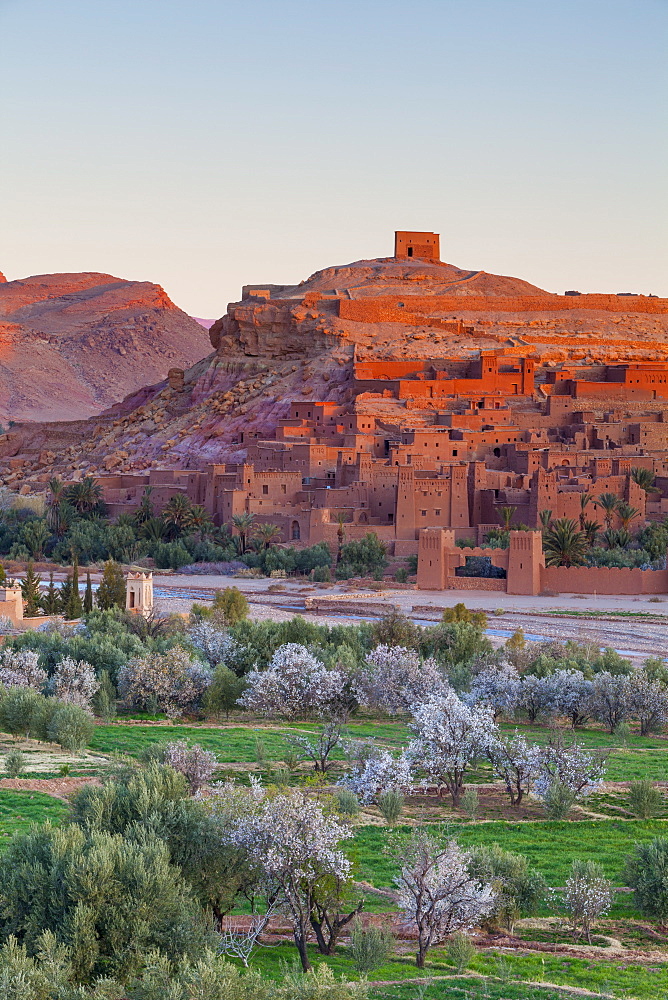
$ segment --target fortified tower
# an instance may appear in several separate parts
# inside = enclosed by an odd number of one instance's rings
[[[440,235],[432,232],[395,231],[395,245],[394,254],[395,258],[415,258],[440,261]]]

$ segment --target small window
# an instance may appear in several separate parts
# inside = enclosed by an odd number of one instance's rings
[[[286,484],[281,484],[281,492],[282,494],[286,494],[287,488],[286,489]]]
[[[434,513],[437,517],[441,515],[441,509],[435,509]]]
[[[427,511],[425,510],[421,510],[421,515],[422,517],[426,517],[427,513]]]
[[[413,255],[413,249],[412,247],[408,247],[407,250],[407,255],[408,257],[412,257]]]
[[[453,457],[456,457],[458,455],[458,451],[457,449],[453,449],[452,453]]]
[[[269,489],[268,490],[268,485],[263,485],[262,487],[262,491],[263,495],[268,495]]]

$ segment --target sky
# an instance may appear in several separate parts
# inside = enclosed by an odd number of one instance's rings
[[[178,305],[197,317],[218,318],[246,283],[295,283],[323,267],[392,254],[394,229],[439,231],[442,259],[459,266],[520,277],[549,290],[622,291],[668,295],[668,0],[232,0],[0,0],[0,269],[9,280],[43,272],[96,271],[160,283]]]

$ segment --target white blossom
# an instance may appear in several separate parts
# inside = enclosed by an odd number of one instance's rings
[[[378,801],[379,796],[389,791],[397,791],[404,794],[412,788],[412,775],[410,763],[405,753],[396,758],[386,749],[377,747],[372,743],[359,742],[349,748],[352,763],[351,772],[339,783],[353,790],[360,801],[366,804]]]
[[[279,646],[265,670],[252,669],[247,676],[249,686],[237,702],[247,709],[265,716],[277,716],[289,719],[305,715],[336,710],[336,703],[342,699],[345,681],[343,674],[337,670],[329,670],[302,645],[291,643]]]
[[[201,662],[192,659],[191,655],[181,647],[176,646],[163,653],[150,653],[142,657],[135,657],[120,669],[118,677],[119,692],[129,706],[144,708],[154,705],[170,717],[177,717],[196,710],[204,693],[211,682],[211,673]]]
[[[494,711],[495,717],[502,713],[510,716],[514,712],[519,702],[521,687],[520,677],[516,669],[507,663],[499,666],[488,666],[474,677],[469,690],[462,699],[469,705],[477,705],[490,708]]]
[[[551,716],[556,713],[558,705],[554,685],[550,676],[540,678],[532,674],[526,674],[522,676],[519,703],[526,711],[530,721],[534,722],[540,716]]]
[[[208,621],[202,620],[192,625],[188,630],[188,636],[191,643],[203,656],[212,669],[221,663],[229,666],[239,648],[238,643],[229,635],[228,631],[215,626]]]
[[[47,680],[47,673],[38,664],[39,653],[26,649],[22,650],[6,649],[0,653],[0,684],[6,687],[30,687],[41,692]]]
[[[592,714],[599,721],[603,722],[612,734],[617,725],[627,717],[629,710],[630,688],[628,678],[623,675],[614,675],[605,671],[597,674],[592,681],[591,704]]]
[[[165,748],[164,762],[186,777],[192,794],[196,793],[201,787],[209,782],[218,765],[218,761],[214,752],[206,750],[198,744],[190,744],[185,740],[179,740],[168,743]]]
[[[448,687],[435,660],[431,658],[421,661],[416,651],[399,646],[378,645],[366,658],[364,667],[354,679],[352,688],[360,705],[393,714],[410,711],[412,705],[425,701],[433,695],[444,692]]]
[[[535,788],[538,795],[544,797],[552,785],[557,781],[569,789],[575,797],[587,795],[599,787],[603,780],[606,771],[604,754],[593,750],[587,750],[575,743],[567,744],[559,736],[540,748],[539,772],[535,782]]]
[[[665,725],[668,718],[668,692],[664,686],[649,676],[646,671],[641,669],[634,672],[628,679],[627,694],[629,711],[639,720],[641,736],[660,730]]]
[[[553,694],[555,708],[558,714],[566,716],[570,718],[573,728],[583,724],[591,713],[592,681],[588,680],[581,671],[573,669],[562,669],[556,671],[548,678]]]
[[[572,871],[566,883],[561,903],[570,916],[574,936],[578,937],[584,934],[591,945],[591,930],[594,922],[611,908],[613,899],[611,882],[605,878],[602,869],[594,862],[575,860],[572,865]]]
[[[451,688],[443,695],[437,696],[413,709],[414,719],[410,725],[418,737],[408,745],[406,755],[414,768],[420,768],[430,780],[436,783],[440,794],[445,788],[452,797],[453,804],[457,805],[463,789],[464,777],[473,760],[491,751],[499,737],[491,709],[466,706]]]
[[[352,836],[351,830],[330,816],[326,816],[318,803],[300,792],[294,791],[264,800],[257,811],[239,819],[231,836],[232,843],[246,850],[251,863],[257,866],[273,889],[274,897],[289,918],[304,969],[309,967],[306,945],[310,934],[310,917],[317,884],[327,877],[346,879],[350,876],[351,863],[340,848],[340,842]]]
[[[66,656],[57,663],[53,674],[49,680],[48,685],[49,692],[61,701],[76,705],[90,712],[92,699],[100,685],[96,678],[93,666],[85,661],[75,661],[71,656]]]
[[[534,744],[529,744],[524,736],[516,732],[513,738],[502,737],[497,740],[490,752],[490,756],[495,773],[503,780],[513,806],[519,806],[525,794],[531,790],[532,784],[540,772],[541,748]]]
[[[402,849],[405,861],[396,880],[398,905],[405,923],[416,927],[418,936],[417,966],[423,968],[427,950],[455,931],[465,931],[471,928],[494,909],[496,898],[492,885],[482,884],[470,875],[468,869],[470,854],[462,850],[454,840],[443,846],[424,830],[418,829]]]

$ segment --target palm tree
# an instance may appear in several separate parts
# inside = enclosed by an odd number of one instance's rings
[[[159,542],[164,541],[169,531],[168,527],[162,518],[153,517],[143,522],[139,531],[140,536],[147,541],[152,542]]]
[[[171,534],[175,537],[181,535],[187,527],[191,510],[191,503],[188,497],[182,493],[178,493],[171,497],[162,512],[162,519],[169,529]]]
[[[542,528],[542,530],[547,530],[549,527],[552,520],[552,510],[542,510],[539,515]]]
[[[243,512],[232,517],[232,524],[237,533],[238,537],[239,554],[242,555],[246,552],[250,536],[253,532],[255,514],[248,512]]]
[[[617,509],[617,513],[621,523],[621,527],[628,532],[632,521],[641,515],[641,511],[631,506],[627,503],[620,503]]]
[[[151,519],[154,515],[153,505],[150,498],[154,487],[149,485],[145,487],[140,504],[134,516],[135,524],[140,525]]]
[[[337,544],[336,565],[338,566],[341,558],[342,550],[345,540],[345,530],[344,526],[345,522],[345,515],[343,512],[339,512],[337,516]]]
[[[584,565],[588,546],[588,540],[584,532],[578,530],[577,522],[573,519],[562,518],[555,521],[545,533],[543,541],[543,546],[546,558],[546,566],[564,566],[568,567]]]
[[[585,531],[584,526],[586,518],[586,507],[593,498],[590,493],[580,493],[580,512],[579,517],[580,531]]]
[[[631,479],[644,490],[646,494],[661,492],[655,485],[655,474],[649,469],[641,467],[635,467],[631,469]]]
[[[206,535],[213,527],[213,522],[211,517],[203,505],[193,505],[190,510],[187,522],[187,529],[193,531],[199,531],[200,535],[200,541],[204,541]]]
[[[498,512],[505,531],[510,531],[513,517],[518,507],[506,505],[500,508]]]
[[[596,542],[596,538],[602,526],[598,521],[592,520],[585,520],[582,529],[587,537],[588,544],[593,547]]]
[[[81,516],[89,514],[100,505],[102,498],[102,486],[91,476],[86,476],[81,482],[72,484],[66,491],[66,498],[69,502]]]
[[[620,504],[619,498],[614,494],[606,491],[594,500],[595,506],[601,508],[604,512],[604,517],[607,529],[610,529],[612,525],[612,519]]]
[[[54,533],[59,536],[64,533],[62,521],[61,510],[66,498],[66,492],[65,485],[59,478],[55,477],[48,482],[49,489],[49,493],[47,497],[47,523]]]
[[[257,526],[255,534],[263,549],[267,549],[280,538],[282,531],[278,525],[271,523],[264,523]]]

